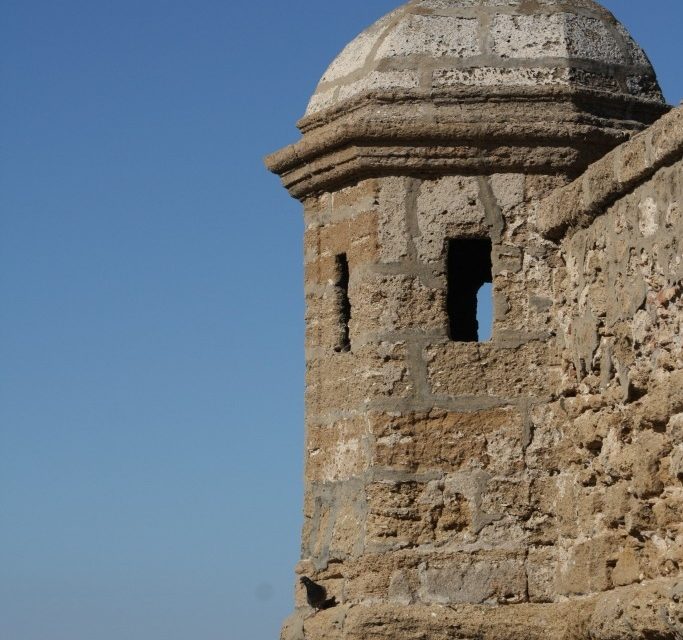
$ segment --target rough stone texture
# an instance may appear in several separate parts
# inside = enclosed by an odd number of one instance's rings
[[[429,88],[473,84],[471,77],[477,78],[479,85],[506,83],[517,84],[582,85],[599,88],[609,85],[614,91],[649,97],[661,98],[649,60],[622,26],[607,12],[593,1],[526,3],[520,0],[496,1],[448,0],[413,0],[376,23],[345,48],[325,73],[306,111],[310,115],[344,102],[351,95],[374,88]],[[416,67],[418,71],[409,80],[400,72]],[[357,85],[358,78],[373,79],[362,88]],[[615,69],[618,77],[614,85]],[[528,69],[529,62],[536,68]]]
[[[615,18],[592,0],[539,1],[535,0],[412,0],[372,25],[344,49],[326,72],[310,102],[306,116],[297,124],[304,134],[303,140],[269,157],[267,161],[293,195],[303,200],[324,192],[334,192],[360,176],[397,175],[463,175],[517,172],[573,175],[667,111],[653,70],[646,56]]]
[[[339,605],[314,615],[297,587],[296,610],[283,627],[282,640],[680,640],[683,636],[683,330],[683,109],[677,109],[645,128],[665,111],[647,57],[609,13],[590,0],[415,0],[385,17],[348,46],[327,72],[301,126],[303,139],[267,161],[304,205],[306,296],[306,481],[301,561],[295,570],[323,584]],[[470,275],[449,273],[449,240],[490,239],[494,310],[493,337],[485,343],[450,340],[449,279]],[[348,283],[339,270],[342,255],[348,264]]]
[[[539,227],[542,233],[550,238],[560,238],[572,227],[586,227],[611,204],[626,194],[636,186],[652,176],[658,170],[679,161],[683,156],[683,108],[672,111],[651,127],[635,137],[629,144],[618,147],[587,169],[580,180],[576,180],[563,189],[559,189],[543,200],[539,209]],[[637,204],[642,216],[638,223],[644,233],[655,233],[657,224],[653,218],[656,213],[656,205],[651,198]],[[679,207],[678,201],[674,200],[670,206]],[[669,219],[677,214],[672,210]]]

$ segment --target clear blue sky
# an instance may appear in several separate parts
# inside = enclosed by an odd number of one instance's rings
[[[290,611],[301,520],[303,405],[303,323],[300,207],[263,168],[261,156],[297,139],[294,124],[327,64],[348,40],[398,3],[390,0],[229,2],[225,0],[4,0],[0,33],[0,296],[0,638],[7,640],[276,640],[282,618]],[[612,0],[606,3],[629,27],[652,58],[670,103],[683,98],[680,39],[683,5],[679,0]]]

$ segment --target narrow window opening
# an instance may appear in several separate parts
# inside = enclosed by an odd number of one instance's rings
[[[349,326],[351,318],[351,306],[349,296],[349,266],[346,254],[340,254],[336,256],[336,281],[339,316],[339,341],[334,351],[341,352],[349,352],[351,347]]]
[[[479,319],[484,319],[486,308],[478,303],[485,295],[491,296],[491,289],[485,288],[480,292],[486,283],[492,283],[492,266],[491,257],[492,247],[490,239],[450,239],[447,248],[447,306],[449,322],[449,335],[452,341],[467,342],[480,342]],[[490,332],[484,328],[480,336],[487,340],[490,336]]]

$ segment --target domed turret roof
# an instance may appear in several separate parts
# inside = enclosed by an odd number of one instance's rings
[[[302,135],[299,141],[267,157],[267,166],[280,175],[291,194],[300,199],[369,176],[396,174],[422,176],[466,173],[539,172],[575,174],[668,111],[649,60],[621,24],[594,0],[412,0],[375,23],[350,43],[328,68],[310,102],[306,116],[297,123]]]
[[[315,115],[371,92],[386,91],[433,93],[478,87],[500,92],[510,88],[576,87],[660,103],[663,99],[652,67],[646,55],[612,14],[592,0],[412,0],[382,18],[352,41],[332,63],[322,78],[308,106],[307,116]]]

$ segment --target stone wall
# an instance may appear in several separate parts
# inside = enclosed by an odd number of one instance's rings
[[[323,638],[327,640],[535,638],[614,640],[683,637],[683,450],[683,315],[681,110],[677,110],[588,169],[582,177],[566,186],[567,176],[501,174],[420,179],[390,175],[308,198],[305,203],[307,411],[305,521],[299,574],[311,576],[337,598],[340,606],[312,615],[299,588],[296,611],[283,630],[283,639]],[[446,304],[446,239],[487,236],[492,239],[495,316],[493,339],[486,343],[456,343],[449,340]],[[351,350],[340,348],[343,333],[338,255],[348,258]]]
[[[546,462],[553,459],[556,469],[541,492],[554,530],[546,552],[555,576],[550,585],[554,596],[580,596],[630,585],[658,584],[665,592],[658,606],[662,621],[665,609],[676,601],[683,565],[683,219],[683,110],[678,109],[588,169],[582,178],[553,194],[539,209],[543,228],[549,236],[565,228],[556,276],[553,313],[562,363],[561,399],[538,410],[534,418],[534,437],[530,449],[537,449]],[[626,624],[617,614],[615,628]],[[671,632],[653,637],[680,637]]]
[[[430,180],[396,177],[373,180],[309,201],[306,206],[307,342],[307,470],[306,525],[303,542],[305,564],[299,570],[313,574],[345,602],[520,602],[527,599],[525,528],[529,486],[524,461],[533,406],[547,400],[561,368],[548,362],[550,329],[552,244],[531,230],[528,203],[565,179],[500,173],[491,177],[453,176]],[[448,338],[445,275],[447,238],[490,237],[493,242],[493,272],[497,310],[493,341],[485,343],[454,343]],[[335,256],[345,252],[350,265],[351,351],[336,350],[341,333]]]
[[[303,137],[266,159],[291,194],[304,203],[306,283],[306,473],[302,558],[296,572],[323,585],[336,604],[315,612],[297,582],[297,610],[284,626],[282,640],[664,640],[683,639],[681,559],[682,424],[680,181],[683,130],[680,109],[649,126],[668,112],[647,57],[613,16],[593,0],[411,0],[361,34],[332,62],[299,125]],[[477,342],[474,303],[476,289],[491,278],[495,294],[492,340]]]

